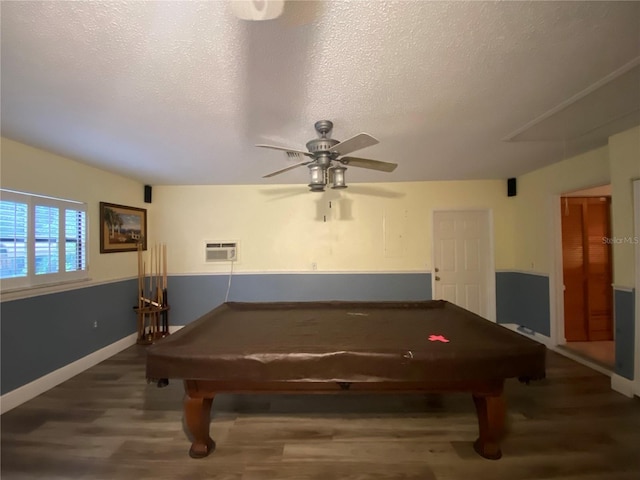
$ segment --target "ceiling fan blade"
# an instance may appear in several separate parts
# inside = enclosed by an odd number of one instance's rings
[[[343,157],[338,160],[344,164],[350,166],[364,168],[386,172],[393,172],[399,164],[393,163],[380,161],[369,159],[354,157]]]
[[[301,162],[277,171],[265,175],[261,178],[267,178],[275,176],[293,169],[302,166],[312,163],[312,161],[307,161],[305,162]]]
[[[334,152],[340,155],[344,155],[363,148],[377,144],[379,141],[375,138],[368,134],[364,133],[361,133],[357,135],[339,143],[329,149],[330,152]]]
[[[307,156],[312,157],[312,154],[309,152],[286,147],[277,146],[264,144],[256,144],[255,147],[265,148],[283,151],[288,152],[299,155],[303,155]]]

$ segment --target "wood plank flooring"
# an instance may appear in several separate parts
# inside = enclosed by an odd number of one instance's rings
[[[9,412],[1,416],[1,480],[45,479],[50,480],[66,479],[305,480],[381,480],[385,479],[424,480],[554,479],[559,480],[638,480],[640,476],[640,400],[627,398],[610,390],[609,378],[550,351],[548,359],[548,379],[527,386],[510,379],[506,386],[510,433],[503,443],[503,459],[494,462],[477,456],[471,446],[479,431],[470,394],[357,396],[269,395],[259,396],[219,395],[214,402],[210,432],[217,444],[215,452],[205,459],[192,459],[187,455],[189,445],[182,427],[182,383],[175,380],[164,390],[147,383],[144,376],[144,346],[134,346]]]
[[[562,347],[585,358],[595,362],[612,371],[615,366],[615,342],[611,341],[593,341],[589,342],[568,342]]]

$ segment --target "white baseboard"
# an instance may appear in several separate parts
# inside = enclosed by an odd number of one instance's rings
[[[137,332],[126,337],[46,375],[1,396],[0,399],[0,413],[2,414],[28,401],[84,371],[109,358],[123,350],[135,344],[137,339]],[[169,326],[170,333],[174,333],[183,328],[183,325]]]
[[[67,380],[136,343],[137,334],[135,333],[128,336],[48,374],[1,396],[0,399],[0,413],[4,413],[41,394]]]
[[[634,382],[626,378],[616,374],[612,374],[611,379],[611,388],[615,391],[630,398],[634,397]]]

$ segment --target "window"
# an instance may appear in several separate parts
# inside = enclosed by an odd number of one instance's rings
[[[2,198],[0,202],[0,276],[3,288],[24,287],[62,282],[70,280],[87,278],[87,255],[86,204],[72,201],[2,190]]]
[[[2,279],[8,278],[23,277],[27,275],[27,253],[26,249],[27,233],[28,203],[0,200],[0,270]]]

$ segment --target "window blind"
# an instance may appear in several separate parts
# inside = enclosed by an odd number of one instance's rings
[[[35,208],[35,274],[38,275],[59,272],[59,209],[55,207],[36,205]]]
[[[0,278],[4,279],[6,278],[27,277],[27,250],[26,245],[27,241],[28,209],[29,204],[2,200],[0,203]]]
[[[67,209],[65,212],[65,272],[82,270],[86,270],[86,212],[79,210],[73,210]]]
[[[19,288],[56,283],[88,277],[88,264],[87,219],[86,204],[78,202],[11,191],[1,189],[2,199],[0,203],[0,275],[3,289]]]

